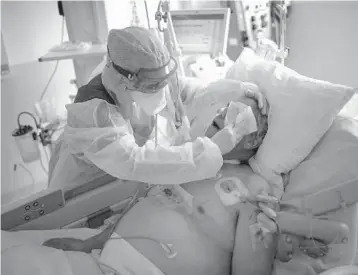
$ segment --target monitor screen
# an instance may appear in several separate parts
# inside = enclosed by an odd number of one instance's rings
[[[172,13],[171,15],[175,33],[178,43],[183,55],[190,54],[215,54],[224,48],[223,43],[225,43],[224,34],[225,36],[226,20],[225,21],[226,15],[224,12],[210,13],[205,14],[205,11],[196,11],[186,11],[182,13]]]

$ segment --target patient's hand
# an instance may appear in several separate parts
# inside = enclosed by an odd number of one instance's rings
[[[315,239],[310,239],[303,237],[299,237],[299,247],[302,252],[310,257],[315,259],[318,258],[323,257],[328,254],[329,250],[329,247],[323,242],[319,240]]]
[[[262,115],[267,115],[269,106],[268,107],[268,103],[263,93],[260,91],[258,86],[252,83],[246,82],[245,83],[245,92],[245,96],[248,98],[254,99],[260,110]]]
[[[272,266],[274,262],[276,247],[276,235],[272,235],[272,240],[265,245],[263,242],[259,242],[254,245],[251,240],[251,233],[249,227],[256,222],[256,207],[250,204],[244,203],[240,210],[240,215],[236,231],[235,242],[235,246],[232,265],[232,274],[235,275],[258,274],[271,274]]]
[[[78,251],[82,252],[89,253],[93,250],[88,247],[87,248],[85,241],[83,240],[72,238],[54,238],[46,241],[41,245],[65,251]]]
[[[72,238],[56,238],[50,239],[46,241],[41,245],[45,246],[50,247],[61,250],[68,251],[76,251],[88,253],[95,249],[102,249],[107,241],[110,237],[114,230],[116,223],[108,226],[100,233],[92,237],[85,240],[78,239]]]
[[[294,251],[297,251],[297,248],[304,254],[314,259],[326,256],[329,251],[329,247],[323,242],[319,240],[313,239],[309,239],[304,237],[287,234],[280,234],[278,238],[277,250],[276,254],[278,259],[282,262],[288,262],[292,259]]]

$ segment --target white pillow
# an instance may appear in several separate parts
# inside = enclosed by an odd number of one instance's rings
[[[314,193],[341,183],[356,179],[358,184],[358,120],[347,118],[337,117],[331,127],[310,154],[298,167],[291,171],[289,178],[289,183],[285,191],[284,199],[287,200],[303,196]]]
[[[272,194],[281,199],[283,192],[283,181],[281,175],[287,173],[293,169],[303,160],[307,157],[313,148],[330,127],[334,119],[343,107],[350,99],[354,93],[354,89],[346,86],[334,84],[306,77],[276,62],[267,61],[256,55],[251,49],[245,49],[227,74],[226,78],[256,83],[266,97],[270,106],[268,131],[255,157],[250,160],[250,165],[253,170],[265,178],[273,186]]]

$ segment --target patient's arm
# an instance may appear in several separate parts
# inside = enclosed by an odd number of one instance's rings
[[[256,215],[254,206],[245,203],[240,206],[240,214],[238,223],[236,229],[235,246],[232,261],[232,275],[244,275],[248,274],[253,275],[262,275],[271,274],[272,267],[274,262],[274,258],[276,253],[276,240],[275,238],[269,243],[267,249],[263,243],[257,243],[255,249],[253,248],[250,236],[249,227],[252,224],[256,222]]]
[[[116,224],[111,224],[105,229],[100,233],[88,239],[84,240],[72,238],[56,238],[50,239],[44,242],[43,245],[44,246],[50,247],[66,251],[76,251],[80,252],[91,253],[92,250],[97,249],[102,249],[110,237],[113,232],[115,228]]]
[[[296,213],[283,212],[279,212],[277,222],[281,232],[273,238],[272,242],[266,248],[263,242],[255,244],[255,249],[253,249],[252,242],[250,237],[249,226],[256,222],[255,215],[256,208],[249,204],[240,204],[240,217],[236,229],[236,233],[234,251],[232,262],[232,275],[250,274],[259,275],[270,274],[275,257],[282,262],[287,262],[291,260],[292,254],[295,247],[300,247],[302,253],[314,259],[325,256],[329,251],[327,245],[327,240],[332,241],[333,237],[337,237],[337,233],[343,225],[337,222],[325,220],[313,221],[302,215],[302,219],[298,219]],[[313,234],[316,229],[320,229],[316,238],[308,238],[309,228],[313,229]],[[321,223],[315,226],[317,222]],[[285,232],[293,234],[285,234]]]
[[[325,244],[329,244],[333,242],[340,243],[344,243],[348,240],[349,234],[349,227],[345,223],[337,221],[333,221],[328,219],[315,216],[311,216],[307,214],[302,214],[285,211],[281,211],[277,213],[277,219],[276,221],[280,229],[280,232],[300,236],[308,237],[320,240]]]

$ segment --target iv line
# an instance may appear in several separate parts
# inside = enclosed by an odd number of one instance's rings
[[[157,148],[158,144],[158,114],[156,114],[155,117],[155,148]]]

